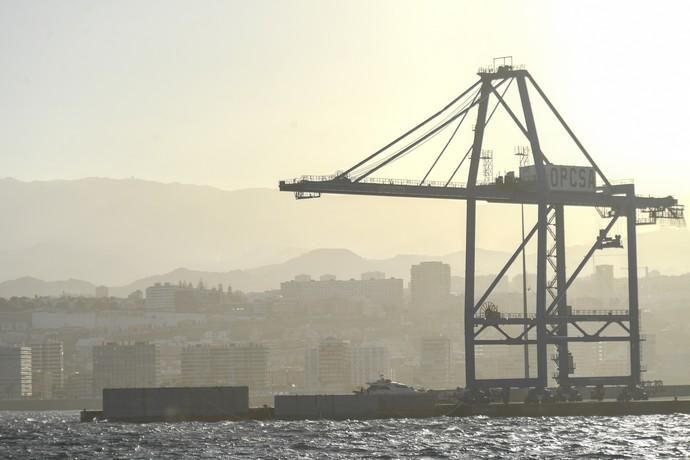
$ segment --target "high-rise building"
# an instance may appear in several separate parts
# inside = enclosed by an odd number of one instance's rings
[[[250,343],[246,344],[215,345],[207,344],[198,344],[184,347],[181,353],[181,369],[180,384],[187,386],[236,385],[245,385],[251,388],[262,389],[268,387],[268,349],[262,345]]]
[[[182,351],[185,345],[178,337],[173,339],[161,339],[153,341],[157,349],[158,383],[159,387],[174,387],[180,385],[181,365],[181,361]]]
[[[357,386],[363,386],[367,383],[377,380],[381,376],[388,378],[393,378],[390,360],[390,356],[387,349],[382,346],[363,346],[353,348],[352,353],[352,383]]]
[[[450,305],[451,275],[450,266],[441,262],[423,262],[417,265],[412,265],[411,270],[410,287],[411,303],[412,307],[419,311],[431,311],[445,309]]]
[[[41,399],[51,399],[56,397],[61,394],[64,382],[64,358],[63,343],[58,341],[46,341],[30,344],[32,357],[31,361],[32,365],[32,389],[33,397]]]
[[[250,387],[250,392],[253,390],[261,391],[268,387],[268,357],[269,353],[268,348],[262,345],[253,343],[247,343],[243,344],[235,344],[231,346],[231,381],[233,385],[245,385]]]
[[[304,378],[304,389],[308,392],[316,392],[320,389],[319,378],[319,350],[317,346],[313,348],[308,348],[305,353]]]
[[[352,389],[351,377],[352,355],[351,347],[349,341],[339,339],[330,337],[320,342],[318,352],[319,357],[318,360],[320,391],[327,393],[348,392]]]
[[[181,365],[180,384],[184,386],[215,386],[230,385],[231,379],[231,371],[230,366],[231,358],[230,347],[226,345],[219,345],[197,344],[184,347],[181,352]]]
[[[432,389],[446,389],[450,388],[452,384],[450,380],[451,374],[451,341],[446,337],[442,336],[424,337],[421,342],[420,365],[420,380],[425,387]]]
[[[158,353],[155,345],[143,342],[137,342],[125,344],[111,343],[98,345],[93,348],[93,371],[94,395],[101,396],[103,388],[155,387],[158,383]]]
[[[199,286],[195,287],[188,283],[170,284],[172,283],[157,283],[146,289],[145,309],[153,311],[189,311],[194,312],[216,307],[222,305],[224,298],[224,291],[220,288],[207,289],[200,282]]]
[[[0,346],[0,399],[19,399],[33,396],[32,395],[31,347],[17,346]]]
[[[593,296],[597,298],[601,302],[601,306],[610,308],[612,299],[615,297],[614,290],[614,266],[609,264],[599,265],[595,266],[594,281],[594,287],[595,291]]]
[[[250,402],[257,403],[268,389],[268,349],[263,345],[251,343],[241,344],[219,345],[201,344],[184,347],[181,353],[181,367],[180,384],[184,386],[219,386],[228,385],[249,387],[250,397]]]

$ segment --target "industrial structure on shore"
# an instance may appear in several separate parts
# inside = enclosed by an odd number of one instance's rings
[[[146,422],[209,421],[236,420],[286,420],[412,418],[424,418],[440,416],[540,417],[545,416],[610,416],[690,413],[690,399],[658,399],[651,401],[622,401],[552,402],[548,404],[525,404],[506,401],[502,404],[461,404],[443,397],[444,392],[418,391],[411,387],[382,378],[369,384],[367,389],[353,394],[275,395],[273,407],[253,407],[249,406],[249,388],[245,386],[146,388],[116,388],[103,390],[102,410],[82,410],[79,417],[82,422],[100,421],[141,423]]]
[[[624,388],[623,400],[641,398],[640,321],[638,295],[637,226],[654,224],[661,220],[682,221],[684,208],[672,197],[645,197],[636,195],[634,183],[613,183],[608,179],[527,70],[512,65],[512,58],[497,58],[491,67],[479,70],[479,80],[442,109],[382,148],[346,170],[330,176],[308,176],[279,182],[280,190],[294,192],[297,199],[315,198],[323,194],[341,194],[466,200],[466,242],[464,319],[466,388],[470,399],[482,399],[490,388],[530,388],[532,400],[547,399],[549,347],[555,347],[556,379],[560,398],[570,399],[575,386],[614,386]],[[475,272],[477,201],[537,206],[537,222],[523,234],[522,240],[493,281],[481,295],[475,292]],[[627,309],[576,310],[568,304],[568,290],[596,251],[623,247],[624,241],[627,248],[628,296]],[[536,305],[533,312],[527,311],[526,300],[522,313],[508,312],[491,302],[492,291],[520,256],[535,236],[537,249],[536,272]],[[512,170],[496,177],[493,173],[494,151],[485,148],[485,130],[500,105],[530,144],[516,152],[522,159],[518,174]],[[629,346],[629,375],[576,376],[571,343],[620,342]],[[523,347],[527,364],[528,346],[536,346],[536,375],[531,375],[527,368],[524,376],[504,378],[480,379],[477,374],[477,348],[497,345]],[[590,248],[569,274],[566,268],[565,210],[568,206],[594,208],[606,223],[593,238]],[[552,163],[540,143],[530,92],[536,92],[578,149],[580,159],[561,164]],[[415,180],[396,180],[373,177],[442,132],[451,134],[422,177]],[[437,170],[467,116],[476,107],[476,114],[471,144],[444,180],[429,180]],[[517,87],[522,118],[510,107],[506,94],[514,81]],[[609,234],[620,218],[625,220],[625,236]],[[453,182],[464,164],[467,176],[465,183]],[[478,180],[481,166],[485,180]]]

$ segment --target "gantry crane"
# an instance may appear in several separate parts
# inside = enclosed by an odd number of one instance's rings
[[[682,220],[684,210],[674,197],[645,197],[636,195],[634,183],[612,184],[526,69],[512,65],[512,58],[507,57],[478,72],[479,80],[440,110],[380,149],[348,169],[329,176],[303,176],[297,179],[280,181],[279,190],[293,192],[298,199],[315,198],[325,194],[340,194],[466,200],[466,238],[464,326],[466,389],[477,394],[491,388],[530,388],[538,394],[544,392],[548,382],[548,345],[555,346],[556,380],[561,388],[612,385],[635,388],[641,383],[640,332],[638,293],[636,225],[655,224],[659,219]],[[537,207],[537,221],[484,292],[479,295],[475,292],[476,201],[533,205]],[[628,309],[573,311],[567,300],[568,290],[596,251],[624,246],[621,235],[608,235],[620,217],[625,219],[628,275]],[[493,152],[483,148],[485,129],[499,106],[505,111],[528,142],[532,163],[519,168],[519,174],[510,172],[491,181],[478,181],[480,160],[494,157]],[[536,310],[534,314],[504,314],[489,301],[492,292],[535,235],[537,249],[536,272]],[[576,342],[626,342],[629,346],[629,375],[606,375],[594,377],[573,377],[573,359],[568,345]],[[476,346],[513,345],[523,347],[527,354],[527,345],[536,345],[536,376],[486,379],[476,378]],[[577,147],[584,165],[557,165],[550,162],[541,147],[530,97],[532,90],[540,97]],[[607,223],[595,237],[590,248],[569,275],[566,270],[565,207],[593,207]],[[410,153],[441,132],[451,132],[448,140],[421,180],[392,180],[372,175]],[[447,179],[442,181],[429,181],[430,173],[439,163],[469,112],[477,108],[472,143]],[[517,85],[522,115],[522,120],[507,102],[506,93],[513,82]],[[466,183],[452,182],[464,163],[468,169]],[[607,332],[612,329],[623,331],[613,335]],[[487,331],[493,331],[492,338],[487,337]]]

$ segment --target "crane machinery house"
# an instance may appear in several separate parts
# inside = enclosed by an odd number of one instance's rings
[[[596,192],[596,173],[594,167],[560,165],[549,165],[544,165],[546,182],[551,190],[574,192]],[[526,182],[537,182],[537,174],[535,165],[520,167],[520,180]]]

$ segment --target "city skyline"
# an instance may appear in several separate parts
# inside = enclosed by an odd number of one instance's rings
[[[73,400],[82,388],[94,388],[83,393],[97,397],[102,386],[199,386],[248,382],[251,401],[267,401],[272,392],[348,391],[384,376],[429,388],[446,389],[462,384],[463,343],[459,333],[463,283],[453,283],[448,265],[428,261],[408,267],[413,281],[405,289],[401,280],[392,279],[380,272],[364,272],[357,279],[339,280],[328,274],[315,279],[302,274],[282,284],[280,290],[242,294],[227,286],[199,283],[153,284],[140,294],[120,298],[103,291],[100,297],[47,297],[3,299],[0,311],[0,340],[8,368],[16,374],[15,383],[28,379],[26,398],[37,400]],[[644,362],[648,378],[682,383],[684,369],[671,365],[685,353],[668,352],[675,342],[683,340],[675,316],[657,315],[668,304],[683,303],[687,297],[683,278],[652,276],[640,278],[645,322]],[[626,301],[627,280],[614,275],[613,267],[604,265],[569,290],[573,308],[621,309]],[[626,352],[619,344],[596,344],[593,349],[585,344],[572,348],[580,371],[601,373],[614,368],[626,372]],[[490,348],[480,350],[486,365],[482,375],[499,377],[520,372],[520,360],[506,348]],[[519,309],[522,285],[519,275],[500,282],[492,298],[501,314],[512,315]],[[142,349],[141,362],[130,370],[128,363],[136,349]],[[492,277],[477,278],[481,289],[488,284]],[[528,302],[533,309],[534,290],[528,292]],[[22,365],[31,372],[18,373]],[[424,327],[414,324],[424,318]],[[10,362],[25,363],[12,368]]]

